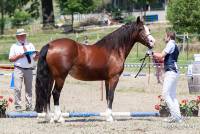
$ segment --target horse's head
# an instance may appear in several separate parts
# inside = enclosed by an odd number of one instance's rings
[[[137,24],[137,33],[138,31],[137,37],[137,41],[141,43],[151,49],[152,48],[154,47],[155,41],[154,37],[151,35],[149,28],[145,25],[144,25],[143,21],[140,20],[140,17],[138,17],[136,22]]]

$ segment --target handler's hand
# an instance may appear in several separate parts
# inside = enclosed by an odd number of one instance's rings
[[[164,58],[163,58],[161,53],[155,53],[157,52],[153,53],[153,59],[158,60],[156,61],[164,62]]]

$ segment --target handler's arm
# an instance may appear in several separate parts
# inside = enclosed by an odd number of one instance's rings
[[[24,54],[18,54],[20,55],[16,55],[9,58],[10,63],[11,62],[14,62],[18,60],[19,59],[24,57]]]
[[[153,55],[153,57],[160,60],[166,58],[164,57],[168,54],[164,51],[160,52],[162,53],[158,53],[154,52]]]

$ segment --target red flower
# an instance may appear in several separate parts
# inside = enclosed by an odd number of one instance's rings
[[[0,99],[3,99],[3,96],[0,96]]]
[[[158,98],[161,99],[161,95],[159,95]]]
[[[156,106],[155,104],[155,109],[158,110],[160,110],[160,105],[158,103]]]
[[[11,104],[13,101],[13,100],[10,96],[8,100]]]
[[[185,99],[181,101],[182,106],[183,105],[186,105],[188,101],[189,100]]]
[[[200,96],[197,96],[197,102],[200,102]]]

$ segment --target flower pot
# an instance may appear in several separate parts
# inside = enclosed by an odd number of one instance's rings
[[[193,116],[198,116],[198,110],[193,110],[192,112]]]
[[[182,116],[187,116],[187,111],[185,109],[181,109],[180,111]]]
[[[167,109],[164,108],[159,110],[160,117],[167,117],[171,114],[170,113]]]
[[[0,118],[5,118],[6,116],[6,110],[0,110]]]

